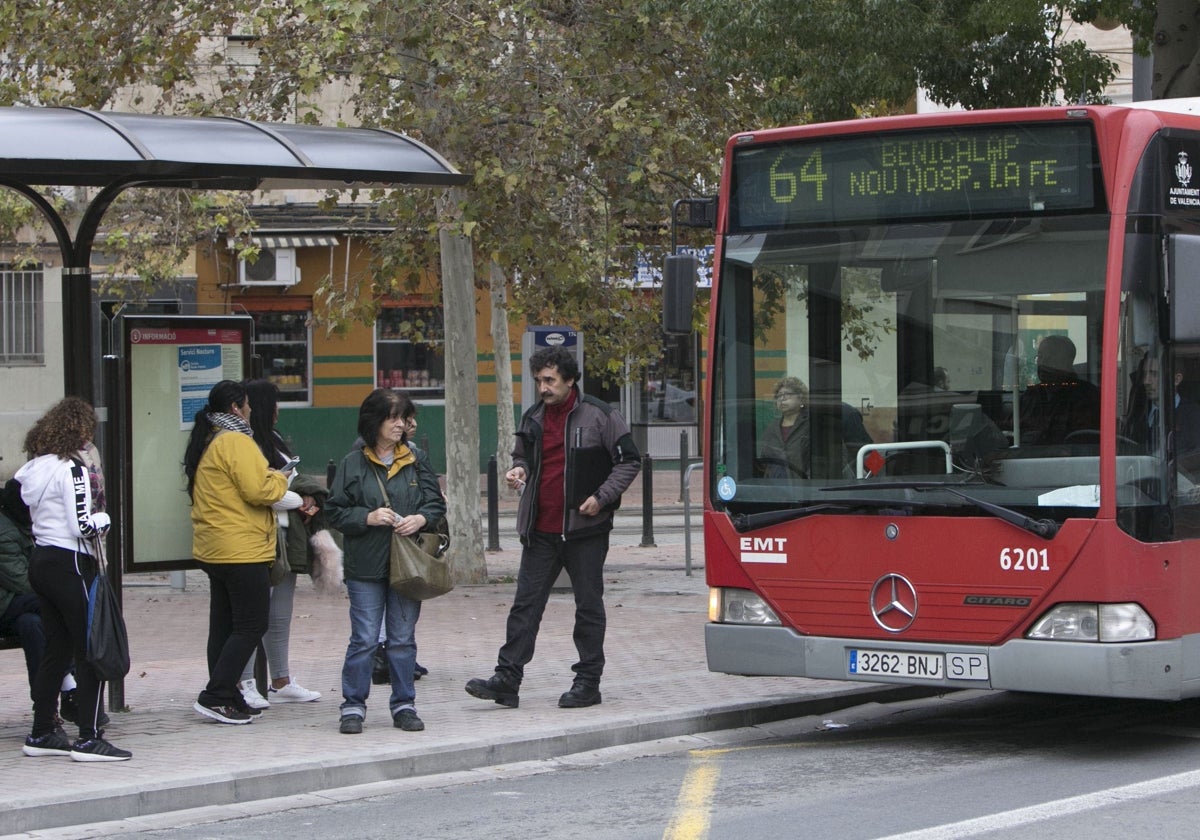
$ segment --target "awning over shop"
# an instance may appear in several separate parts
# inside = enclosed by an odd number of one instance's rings
[[[339,240],[337,236],[327,235],[277,234],[264,233],[252,235],[249,238],[254,246],[260,248],[294,248],[317,247],[329,247],[337,245]],[[233,238],[227,238],[227,245],[231,248],[237,244],[237,240]]]

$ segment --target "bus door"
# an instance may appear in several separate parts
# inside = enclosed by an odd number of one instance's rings
[[[1126,239],[1127,258],[1122,297],[1120,358],[1118,376],[1118,413],[1117,502],[1119,527],[1141,540],[1151,542],[1200,538],[1200,234],[1185,231],[1167,232],[1155,230],[1130,234]]]

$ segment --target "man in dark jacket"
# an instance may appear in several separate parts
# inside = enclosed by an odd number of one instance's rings
[[[580,373],[574,356],[561,347],[543,348],[530,355],[529,368],[541,400],[522,417],[513,454],[514,466],[506,475],[507,484],[521,492],[517,528],[523,547],[516,592],[494,675],[487,679],[470,679],[465,688],[470,695],[516,708],[525,665],[532,659],[538,629],[552,586],[564,567],[571,580],[577,606],[573,636],[579,656],[572,687],[558,699],[561,708],[587,707],[601,703],[599,685],[605,660],[603,650],[606,620],[603,598],[603,573],[614,511],[640,469],[640,456],[621,415],[605,402],[583,395],[575,383]]]
[[[1100,419],[1100,391],[1091,383],[1078,377],[1074,371],[1075,345],[1067,336],[1053,334],[1043,337],[1038,346],[1036,363],[1039,384],[1029,386],[1022,395],[1020,417],[1020,444],[1025,445],[1063,445],[1074,432],[1098,431]]]
[[[0,635],[16,637],[20,642],[24,653],[31,687],[41,661],[46,642],[40,615],[38,596],[32,592],[28,580],[29,564],[33,546],[29,513],[20,496],[20,484],[11,478],[0,492]]]

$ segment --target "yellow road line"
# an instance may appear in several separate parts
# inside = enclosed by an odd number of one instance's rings
[[[710,824],[711,801],[720,772],[719,765],[707,756],[695,756],[683,780],[672,817],[663,835],[663,840],[706,840]]]
[[[709,831],[712,799],[720,773],[719,758],[732,753],[762,750],[795,749],[813,747],[878,745],[887,743],[912,740],[911,735],[844,741],[835,738],[823,743],[802,743],[797,742],[743,745],[690,750],[691,763],[681,785],[673,814],[663,835],[663,840],[706,840]],[[958,736],[954,733],[945,733],[946,737]]]

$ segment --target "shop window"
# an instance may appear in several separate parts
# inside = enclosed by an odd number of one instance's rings
[[[279,387],[281,405],[311,404],[310,343],[309,311],[284,311],[280,312],[250,311],[255,324],[252,352],[260,356],[263,363],[263,376]]]
[[[445,363],[444,358],[444,318],[440,307],[420,305],[387,307],[381,310],[376,322],[376,378],[378,387],[402,389],[418,398],[440,398],[444,396]]]

